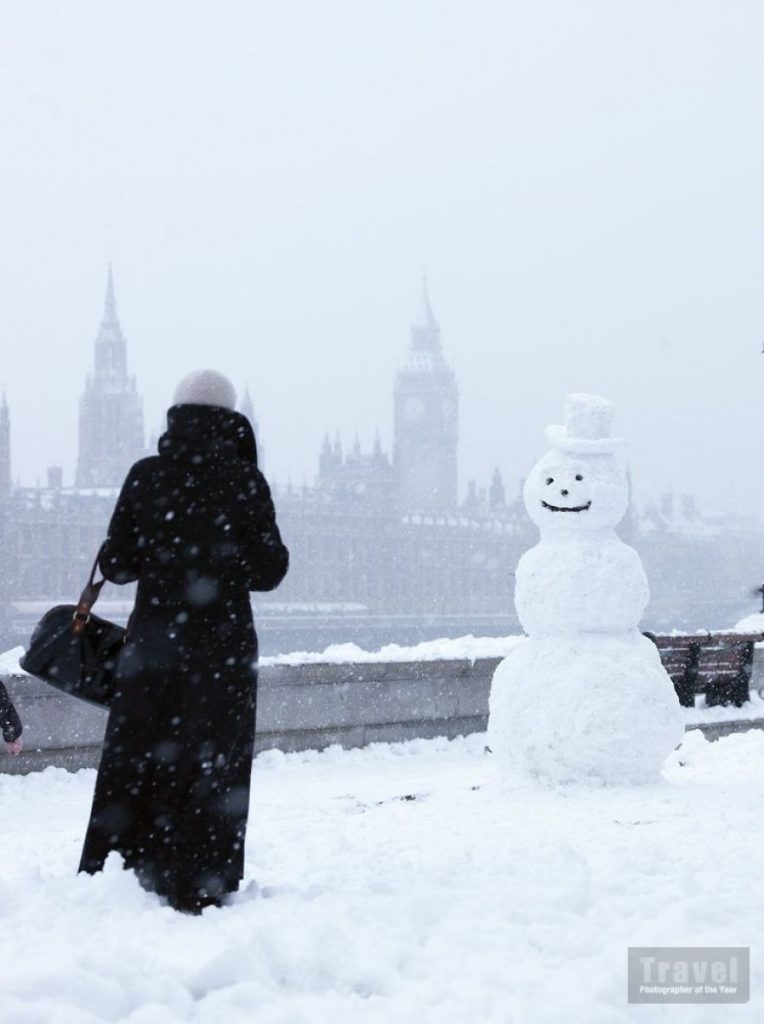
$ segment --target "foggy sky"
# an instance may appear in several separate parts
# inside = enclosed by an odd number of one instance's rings
[[[313,480],[322,433],[338,429],[348,445],[357,431],[368,448],[377,425],[390,448],[393,374],[404,358],[424,265],[446,355],[458,374],[461,397],[461,476],[486,479],[498,463],[511,490],[544,446],[543,427],[558,420],[568,390],[603,392],[618,404],[618,432],[628,436],[637,492],[643,499],[666,488],[694,492],[711,508],[751,510],[764,500],[762,433],[764,386],[764,63],[761,59],[764,7],[754,0],[601,2],[282,0],[266,2],[1,0],[0,15],[0,376],[12,410],[14,474],[30,484],[52,463],[62,463],[71,482],[76,451],[77,409],[102,309],[107,261],[113,259],[118,307],[151,433],[158,428],[178,377],[198,366],[213,365],[252,389],[271,477]]]

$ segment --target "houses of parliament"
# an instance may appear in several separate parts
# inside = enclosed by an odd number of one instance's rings
[[[522,552],[535,543],[536,534],[518,496],[508,501],[499,471],[483,489],[471,482],[463,500],[458,491],[459,388],[441,345],[440,330],[423,283],[420,306],[411,326],[407,350],[402,336],[402,363],[392,383],[393,447],[388,453],[377,439],[370,451],[327,437],[317,447],[317,469],[313,485],[298,487],[271,482],[280,526],[291,553],[291,570],[279,591],[253,598],[264,653],[322,649],[329,643],[353,641],[368,648],[462,634],[499,635],[520,630],[513,607],[513,570]],[[147,453],[139,385],[128,369],[127,342],[119,321],[113,279],[109,270],[103,315],[94,343],[93,364],[80,399],[78,455],[73,486],[66,485],[60,467],[50,468],[44,487],[12,486],[12,411],[4,395],[0,407],[0,645],[24,643],[36,621],[51,604],[75,602],[102,541],[119,488],[130,465]],[[690,496],[663,495],[659,501],[632,512],[624,528],[646,565],[653,592],[644,626],[654,629],[727,627],[755,608],[754,590],[764,579],[764,532],[760,521],[702,516]],[[125,622],[132,602],[131,588],[107,587],[98,608],[105,617]],[[239,410],[250,419],[263,449],[251,399],[245,390]]]
[[[257,598],[257,617],[293,637],[285,644],[316,643],[313,634],[331,640],[408,641],[446,633],[479,631],[476,621],[507,632],[512,624],[511,571],[522,550],[532,542],[533,531],[518,501],[508,503],[499,470],[484,490],[470,484],[466,500],[459,501],[457,456],[459,421],[457,381],[441,346],[440,331],[423,281],[420,306],[411,326],[408,347],[392,386],[394,443],[390,454],[377,439],[370,451],[327,437],[317,447],[317,470],[313,486],[291,487],[271,481],[281,530],[291,552],[291,571],[278,593]],[[36,617],[50,604],[75,601],[103,538],[118,490],[130,465],[147,453],[140,391],[128,367],[127,342],[119,321],[113,277],[110,268],[102,319],[94,342],[93,363],[80,398],[78,452],[74,485],[66,485],[60,467],[49,468],[44,487],[12,486],[11,440],[12,412],[4,396],[0,414],[0,514],[2,577],[0,608],[4,636],[21,641]],[[124,619],[130,595],[113,588],[104,592],[103,610]],[[245,390],[239,410],[250,419],[263,447],[249,394]]]

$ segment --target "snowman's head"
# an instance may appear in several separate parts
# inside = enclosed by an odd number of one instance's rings
[[[546,454],[531,471],[524,486],[524,501],[530,517],[543,532],[584,531],[615,527],[624,515],[628,504],[628,483],[625,467],[616,454],[584,454],[553,450]]]
[[[564,409],[565,425],[548,427],[546,433],[554,448],[539,461],[528,476],[524,489],[524,499],[529,515],[542,531],[583,531],[614,527],[624,515],[628,502],[628,483],[625,467],[619,456],[622,440],[611,436],[611,429],[615,408],[612,402],[599,396],[577,393],[568,396]]]

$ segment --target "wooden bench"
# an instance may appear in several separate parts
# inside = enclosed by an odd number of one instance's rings
[[[764,640],[763,633],[744,633],[654,634],[647,632],[646,636],[656,644],[664,667],[671,678],[682,706],[693,707],[696,694],[704,694],[708,706],[731,705],[739,707],[748,701],[755,643]]]

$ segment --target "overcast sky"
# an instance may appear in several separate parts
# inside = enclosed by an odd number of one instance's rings
[[[764,6],[757,0],[640,0],[633,2],[470,0],[143,1],[0,0],[0,376],[12,409],[14,474],[30,484],[52,463],[62,463],[71,481],[76,453],[77,409],[102,309],[107,261],[113,259],[118,306],[151,432],[158,427],[177,378],[199,365],[216,366],[253,392],[271,477],[313,480],[321,438],[327,429],[370,445],[377,425],[390,446],[394,372],[404,358],[423,265],[447,355],[461,385],[461,481],[503,467],[511,490],[544,446],[543,426],[558,419],[568,390],[600,391],[618,403],[618,430],[629,437],[637,491],[644,497],[670,487],[717,508],[751,510],[764,502]]]

